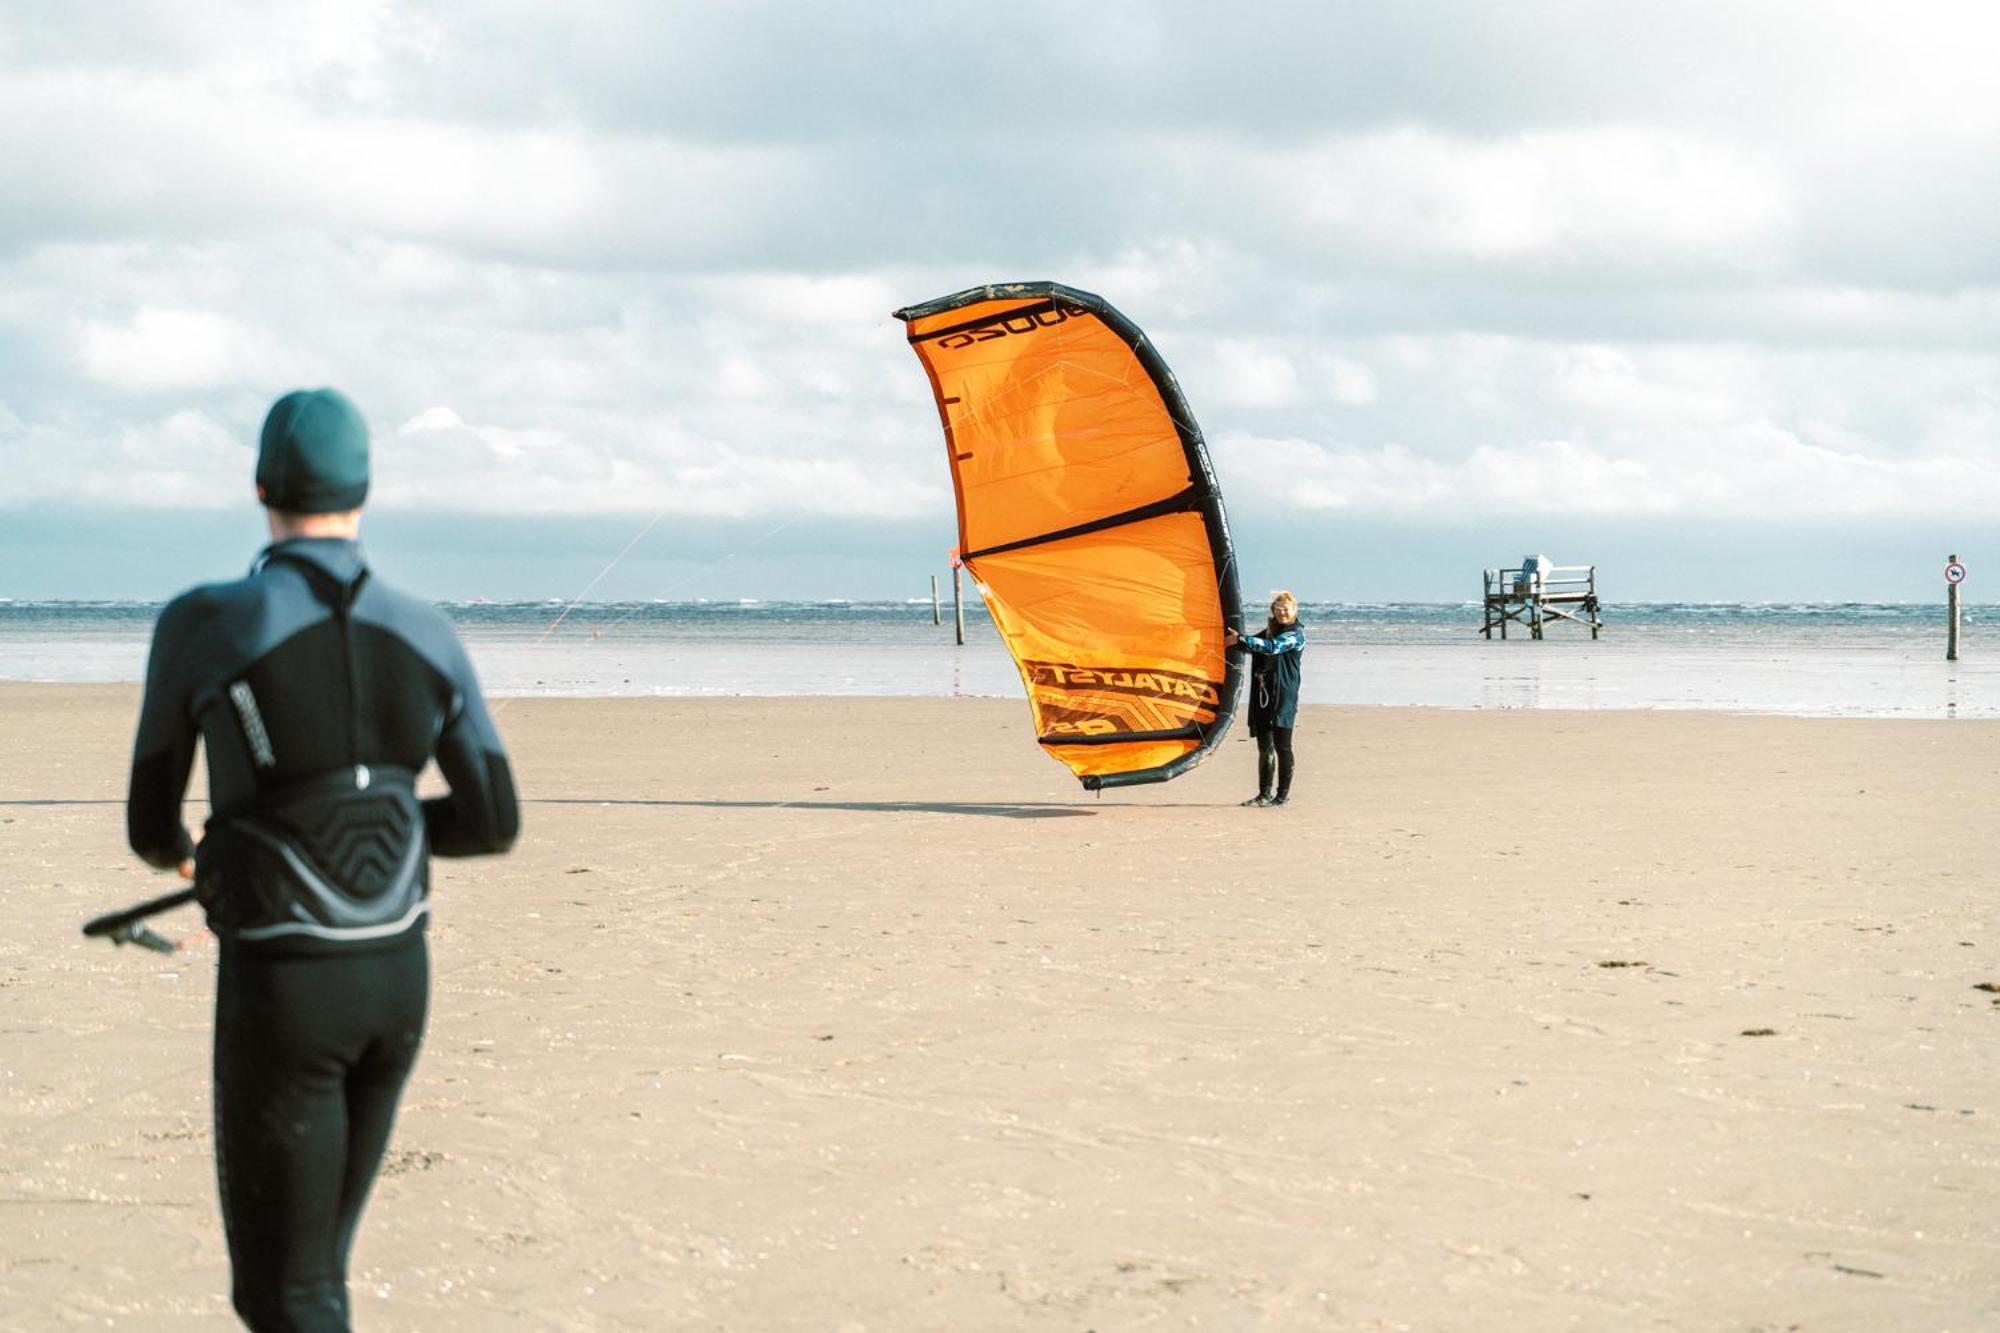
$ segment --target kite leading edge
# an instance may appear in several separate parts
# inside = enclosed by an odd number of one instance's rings
[[[1204,440],[1173,375],[1142,331],[1100,297],[1050,282],[981,286],[896,312],[935,390],[957,502],[960,552],[1022,674],[1042,747],[1092,790],[1170,780],[1199,762],[1222,738],[1237,706],[1243,660],[1224,651],[1224,629],[1243,630],[1233,550]]]

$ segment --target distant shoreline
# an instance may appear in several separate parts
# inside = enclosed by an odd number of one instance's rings
[[[1944,607],[1912,603],[1611,603],[1599,642],[1572,625],[1554,625],[1545,641],[1482,639],[1477,603],[1319,603],[1301,606],[1308,637],[1304,698],[1315,705],[1483,710],[1682,711],[1775,715],[1937,718],[2000,716],[2000,654],[1985,656],[1986,614],[1976,605],[1965,615],[1960,662],[1944,663]],[[508,697],[645,698],[1022,698],[1020,678],[981,603],[967,605],[965,645],[957,645],[948,601],[934,624],[930,601],[741,601],[445,603],[490,694]],[[0,681],[131,683],[142,679],[157,603],[0,603]]]
[[[520,599],[466,598],[436,599],[433,604],[448,609],[490,608],[496,610],[523,610],[574,605],[579,608],[620,609],[643,607],[706,609],[715,611],[790,608],[930,608],[930,598],[713,598],[567,599],[550,597]],[[1675,609],[1738,609],[1748,611],[1796,610],[1804,613],[1862,609],[1942,613],[1943,597],[1933,601],[1874,601],[1770,599],[1606,599],[1606,604],[1649,614]],[[1455,599],[1409,599],[1301,601],[1302,613],[1401,608],[1479,608],[1479,598]],[[37,598],[0,596],[0,608],[161,608],[169,599],[103,598]],[[2000,602],[1966,599],[1964,607],[2000,607]],[[984,612],[983,603],[971,596],[965,602],[967,612]],[[1245,610],[1261,610],[1262,601],[1245,602]]]

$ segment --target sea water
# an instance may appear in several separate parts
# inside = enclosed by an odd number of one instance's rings
[[[1943,605],[1625,603],[1606,607],[1601,640],[1570,624],[1552,625],[1543,641],[1482,639],[1478,603],[1316,603],[1301,608],[1308,639],[1304,676],[1305,701],[1333,705],[1572,709],[1697,709],[1785,714],[1932,718],[2000,716],[2000,617],[1977,605],[1965,615],[1960,662],[1946,663]],[[928,602],[856,602],[446,603],[441,607],[459,628],[490,695],[830,696],[1022,696],[1021,682],[982,605],[967,606],[965,646],[955,644],[949,607],[938,626]],[[142,680],[155,603],[0,602],[0,681],[112,682]]]

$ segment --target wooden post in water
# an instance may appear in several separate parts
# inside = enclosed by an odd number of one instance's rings
[[[933,599],[933,625],[941,625],[941,613],[938,577],[933,573],[931,580]]]
[[[1946,661],[1957,661],[1960,625],[1960,585],[1965,574],[1955,552],[1948,557],[1947,575],[1948,593],[1948,632]],[[1957,576],[1953,577],[1954,570]]]
[[[953,570],[954,600],[954,609],[956,632],[956,643],[962,646],[965,642],[964,614],[962,595],[962,564],[954,559]]]

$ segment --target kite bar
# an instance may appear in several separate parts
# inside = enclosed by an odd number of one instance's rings
[[[119,940],[119,935],[149,917],[178,907],[195,900],[197,892],[194,888],[188,888],[148,900],[127,908],[92,919],[83,926],[82,933],[88,937],[108,936]]]

